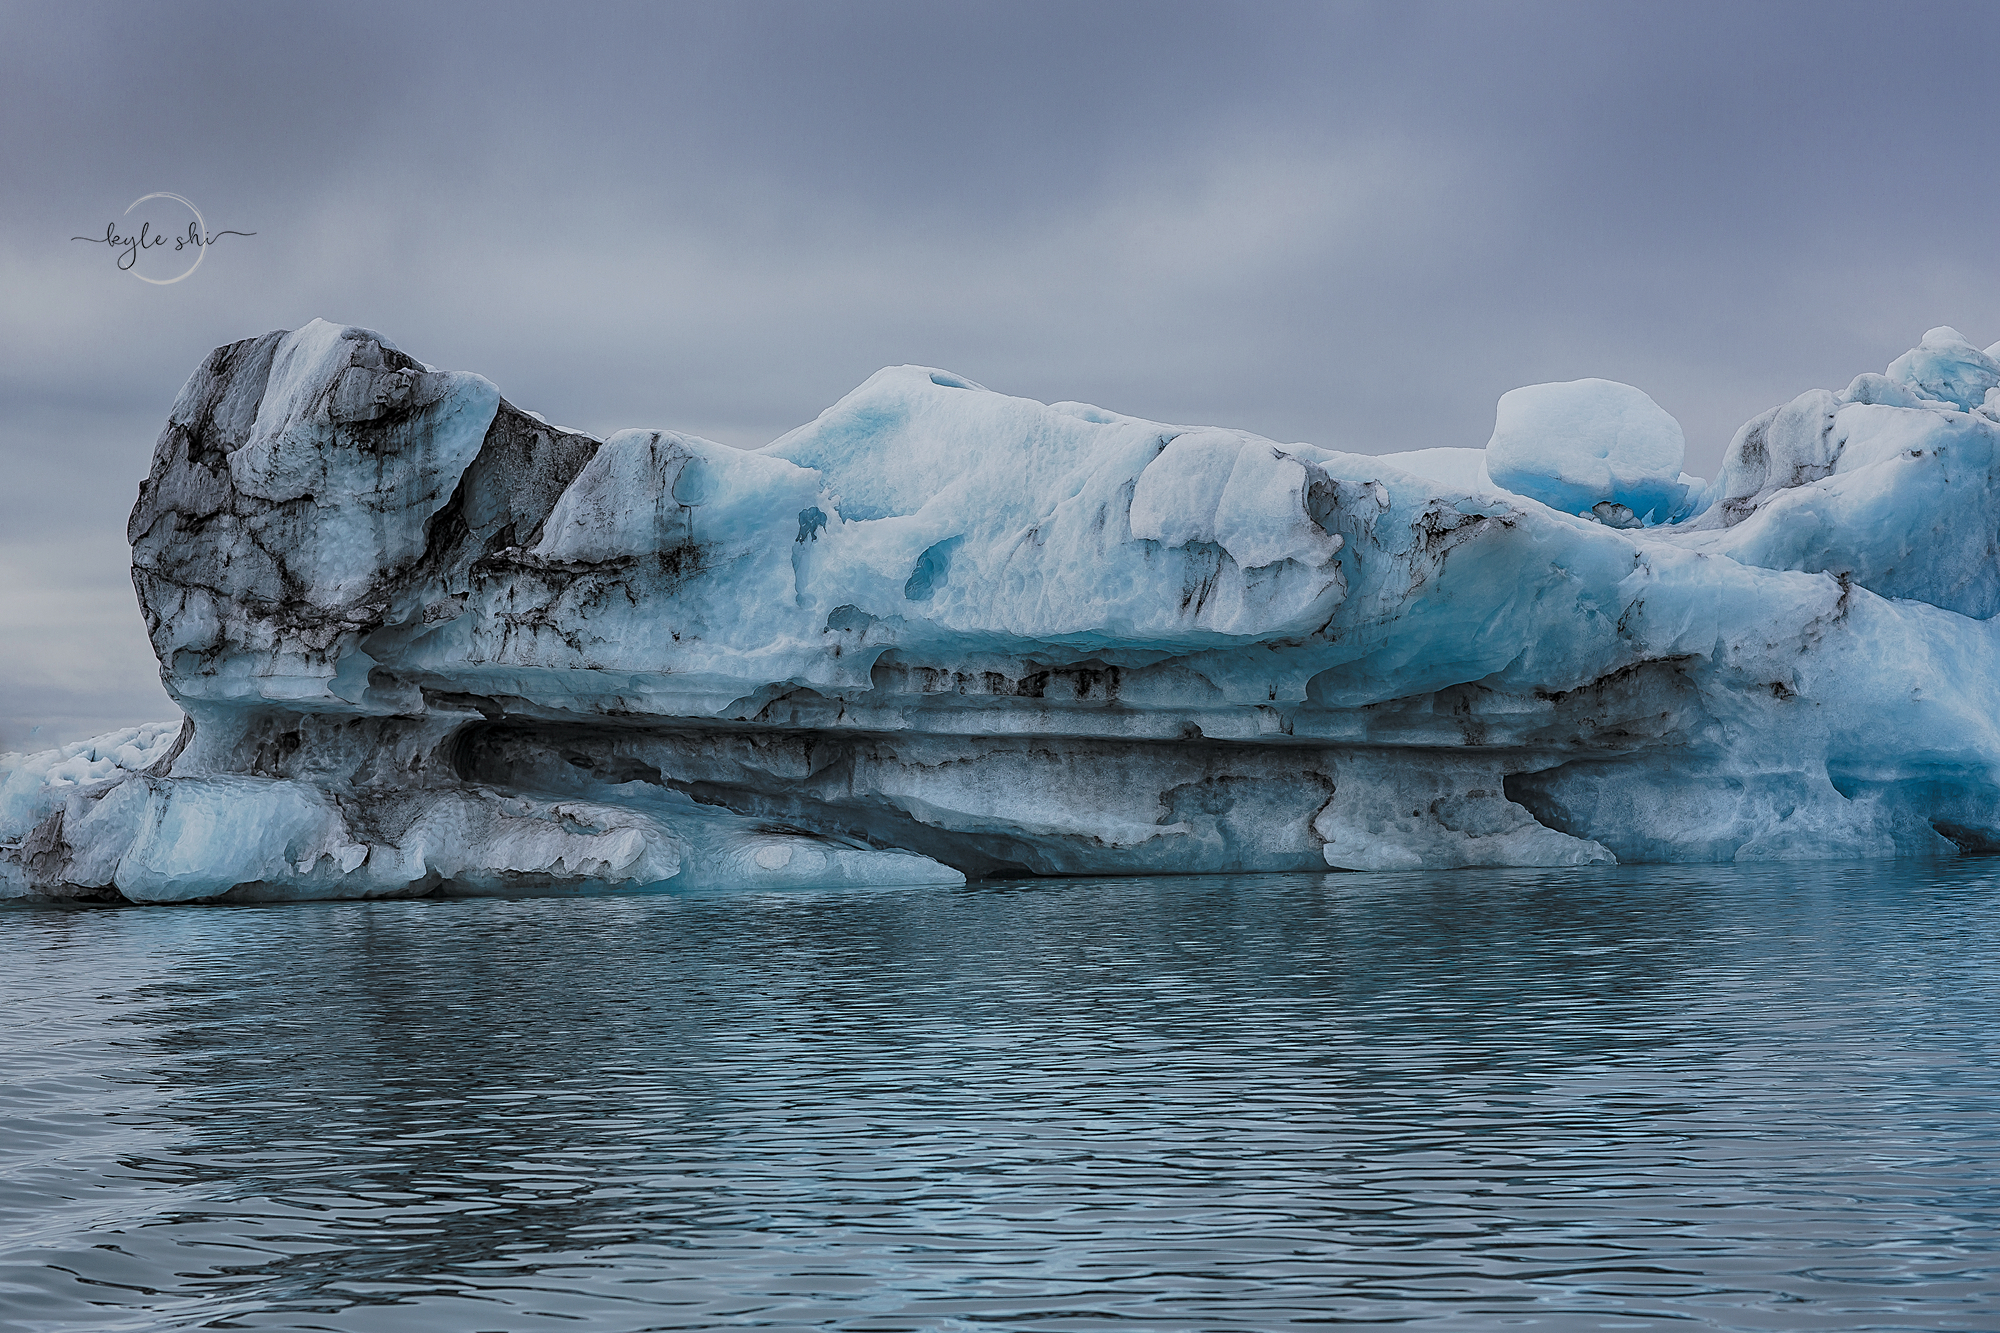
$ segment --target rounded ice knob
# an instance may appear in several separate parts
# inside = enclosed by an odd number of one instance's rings
[[[1625,509],[1643,523],[1669,522],[1683,505],[1688,490],[1681,480],[1686,443],[1679,423],[1641,390],[1621,383],[1596,378],[1519,387],[1500,397],[1494,433],[1486,450],[1487,471],[1494,484],[1567,513],[1588,516]]]
[[[1887,369],[1887,377],[1910,388],[1925,397],[1969,412],[1982,407],[1987,392],[2000,385],[2000,361],[1994,357],[2000,346],[1982,352],[1954,327],[1941,326],[1927,330],[1920,345],[1894,360]]]

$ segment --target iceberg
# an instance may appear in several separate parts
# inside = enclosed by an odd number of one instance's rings
[[[810,423],[757,450],[649,428],[594,438],[517,409],[481,376],[431,369],[373,331],[318,322],[217,349],[174,403],[129,524],[138,601],[181,721],[0,762],[0,895],[140,902],[403,895],[599,883],[672,889],[714,885],[947,884],[989,875],[1401,869],[1953,854],[2000,847],[2000,365],[1949,328],[1843,390],[1811,390],[1738,431],[1713,485],[1684,475],[1681,428],[1640,390],[1597,379],[1517,390],[1501,400],[1490,445],[1372,456],[1009,396],[933,367],[885,368]]]

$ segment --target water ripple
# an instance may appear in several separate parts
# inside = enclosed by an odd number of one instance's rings
[[[638,1330],[747,1327],[856,1329],[1268,1329],[1296,1324],[1440,1329],[1991,1329],[2000,1325],[2000,1079],[1995,1079],[2000,873],[1972,860],[1960,864],[1064,881],[884,892],[579,897],[98,912],[14,910],[0,916],[0,1329]]]

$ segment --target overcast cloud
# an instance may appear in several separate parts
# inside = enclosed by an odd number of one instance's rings
[[[1644,387],[1687,428],[1691,470],[1710,476],[1734,427],[1766,406],[1884,365],[1934,324],[1954,324],[1981,345],[2000,338],[1999,175],[1989,143],[2000,86],[2000,5],[1952,4],[921,4],[755,3],[575,7],[206,5],[24,5],[0,15],[0,749],[169,715],[126,576],[125,517],[176,389],[212,346],[319,317],[376,328],[423,361],[484,374],[517,404],[590,431],[662,425],[754,446],[809,418],[885,363],[942,365],[1002,391],[1369,452],[1486,442],[1496,397],[1515,385],[1596,375]],[[187,195],[223,237],[187,281],[152,287],[116,270],[108,247],[80,242],[151,190]]]

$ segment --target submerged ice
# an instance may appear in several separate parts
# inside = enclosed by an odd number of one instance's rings
[[[131,520],[135,584],[163,673],[186,721],[0,762],[0,893],[138,900],[386,895],[599,881],[640,885],[956,882],[971,874],[1402,868],[1942,854],[2000,846],[2000,449],[2000,364],[1949,328],[1842,391],[1813,390],[1745,425],[1712,485],[1684,475],[1681,428],[1640,390],[1598,379],[1528,387],[1502,398],[1489,446],[1372,457],[1011,397],[929,367],[885,369],[809,424],[756,451],[657,429],[591,438],[516,409],[480,376],[427,368],[372,331],[318,323],[217,349],[179,395]]]

